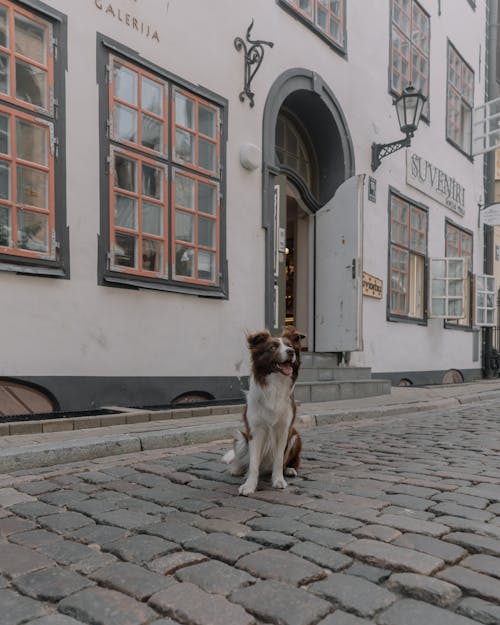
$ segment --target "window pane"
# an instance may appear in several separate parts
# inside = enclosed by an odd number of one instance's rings
[[[8,38],[7,17],[7,10],[4,6],[0,6],[0,46],[8,47]]]
[[[0,161],[0,199],[7,200],[11,199],[10,186],[10,168],[9,164],[4,162]]]
[[[198,245],[206,247],[215,248],[215,236],[216,234],[215,221],[207,218],[200,217],[198,220]]]
[[[142,239],[142,269],[148,271],[161,272],[163,265],[163,243],[160,241],[148,239]]]
[[[137,73],[128,68],[117,63],[114,64],[114,88],[115,96],[120,99],[131,104],[137,104]]]
[[[194,181],[190,178],[180,175],[176,175],[175,182],[175,200],[177,206],[182,206],[188,208],[194,208]]]
[[[137,238],[133,236],[121,233],[116,233],[115,238],[114,259],[116,265],[133,268],[137,267],[136,261],[137,257]]]
[[[190,133],[177,129],[176,132],[176,145],[175,149],[177,161],[178,160],[182,162],[193,163],[194,161],[194,144],[193,137]]]
[[[115,108],[115,135],[119,138],[132,142],[137,142],[137,112],[131,108],[117,104]]]
[[[450,260],[448,265],[449,271],[449,276],[452,277],[457,277],[462,278],[463,276],[463,261],[461,260]]]
[[[48,219],[46,215],[42,215],[38,213],[33,213],[29,211],[20,210],[17,212],[18,234],[18,244],[20,248],[35,251],[48,251]]]
[[[448,302],[448,313],[449,317],[463,317],[463,299],[450,299]]]
[[[21,119],[16,119],[16,138],[17,156],[21,159],[38,163],[43,165],[47,165],[47,128]]]
[[[0,206],[0,245],[5,246],[11,246],[11,231],[10,214],[10,210],[6,207]],[[0,183],[1,181],[1,169],[0,171]]]
[[[137,201],[133,198],[126,196],[117,194],[115,197],[115,226],[136,230],[137,230]]]
[[[141,103],[143,109],[155,114],[159,116],[163,116],[163,85],[160,84],[151,80],[146,77],[142,77],[142,91],[141,96],[142,100]]]
[[[162,136],[163,130],[163,124],[157,120],[147,115],[143,114],[142,117],[142,145],[158,152],[162,152],[163,146]]]
[[[163,206],[144,201],[142,205],[142,231],[146,233],[158,235],[163,235]]]
[[[183,95],[179,93],[176,93],[175,100],[175,123],[194,130],[194,102]]]
[[[212,138],[215,138],[216,132],[216,115],[215,111],[201,105],[199,107],[199,132],[203,134]]]
[[[212,185],[206,184],[202,182],[198,182],[198,210],[211,215],[215,215],[216,209],[216,188]]]
[[[461,278],[460,280],[451,280],[449,281],[448,290],[448,294],[451,296],[462,296],[463,294],[463,290],[464,282]]]
[[[176,211],[176,239],[182,241],[190,242],[194,242],[194,219],[193,215],[180,211]]]
[[[194,277],[194,250],[191,248],[179,245],[176,248],[176,262],[175,269],[176,275],[180,276],[189,277]]]
[[[28,205],[40,208],[48,208],[48,173],[23,166],[17,166],[17,202],[20,204]]]
[[[215,144],[206,141],[200,138],[199,143],[199,166],[207,170],[211,171],[215,171],[216,167],[216,148]]]
[[[39,107],[47,108],[46,96],[47,92],[47,73],[43,70],[16,59],[16,97],[19,99]]]
[[[16,52],[41,64],[46,64],[46,37],[45,28],[33,21],[22,16],[16,15],[15,20],[15,44]]]
[[[202,251],[200,250],[198,253],[198,275],[199,279],[211,281],[213,282],[215,279],[215,254],[213,253]]]
[[[434,278],[432,281],[432,295],[435,296],[443,296],[443,298],[446,294],[446,281],[447,280],[443,279]]]
[[[0,115],[0,153],[5,154],[10,154],[9,135],[9,118],[4,115]]]
[[[115,186],[130,191],[137,191],[136,161],[124,157],[117,154],[115,156]]]
[[[299,0],[299,8],[303,11],[309,15],[311,15],[312,11],[311,4],[311,0]]]
[[[10,82],[9,75],[10,77],[9,66],[9,56],[0,53],[0,93],[9,93],[9,86]]]
[[[163,170],[159,168],[143,163],[142,170],[142,195],[161,200],[163,196],[162,182],[163,178]]]
[[[444,299],[437,299],[433,298],[432,301],[432,313],[434,316],[443,317],[445,316],[446,307]]]

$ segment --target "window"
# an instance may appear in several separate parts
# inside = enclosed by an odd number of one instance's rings
[[[430,317],[437,318],[462,320],[465,314],[465,282],[464,278],[466,270],[464,258],[452,258],[448,257],[440,259],[430,259]]]
[[[110,53],[106,64],[109,72],[108,107],[109,218],[102,230],[109,230],[107,258],[107,267],[102,276],[104,282],[121,283],[165,290],[191,291],[222,294],[224,287],[223,237],[221,231],[221,191],[222,179],[221,132],[223,109],[220,104],[176,83],[171,77],[157,70],[153,71],[134,60]]]
[[[389,265],[389,312],[391,317],[401,317],[423,322],[425,313],[425,267],[427,248],[427,226],[428,218],[426,210],[410,203],[397,195],[391,194],[390,201],[390,242]]]
[[[448,68],[447,91],[447,139],[467,155],[471,155],[472,113],[474,94],[474,73],[451,44],[448,44]]]
[[[458,309],[448,319],[454,317],[459,319],[450,323],[450,327],[457,326],[471,327],[471,297],[472,265],[473,238],[472,234],[458,227],[450,222],[446,222],[445,231],[446,242],[445,247],[445,254],[447,258],[461,258],[464,260],[463,271],[463,286],[459,286],[457,281],[456,288],[463,288],[462,294],[464,301],[462,314],[458,314]]]
[[[345,47],[345,37],[344,33],[345,23],[345,0],[281,0],[284,5],[291,7],[294,12],[305,22],[312,26],[314,30],[324,36],[328,41],[332,42],[342,49]]]
[[[477,275],[475,282],[475,321],[477,325],[484,326],[495,327],[496,323],[495,317],[496,307],[496,292],[495,277],[487,275]]]
[[[430,37],[430,19],[428,15],[415,0],[391,0],[391,13],[392,19],[390,61],[390,90],[398,96],[410,83],[428,99],[429,94],[429,59]],[[424,106],[423,113],[424,117],[429,117],[429,105],[427,100]]]
[[[61,266],[61,238],[56,235],[61,232],[66,215],[56,213],[56,205],[62,203],[64,190],[56,188],[57,152],[62,121],[57,119],[55,108],[58,101],[52,93],[61,93],[62,79],[57,79],[53,50],[56,41],[53,22],[6,0],[0,0],[0,262],[25,266],[43,263],[57,273],[55,265]]]

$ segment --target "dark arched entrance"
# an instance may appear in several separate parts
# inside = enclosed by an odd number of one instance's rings
[[[315,213],[329,202],[340,185],[354,174],[354,156],[352,144],[344,115],[335,97],[322,78],[312,71],[304,69],[291,69],[282,74],[271,87],[264,110],[263,129],[263,226],[266,231],[266,293],[265,304],[266,326],[278,333],[286,321],[297,325],[312,338],[314,331],[314,269],[315,237],[312,225]],[[293,148],[283,148],[282,128],[284,119],[295,132],[304,149],[297,149],[297,160],[294,159]],[[289,282],[292,270],[294,282]],[[302,152],[307,153],[299,163]]]

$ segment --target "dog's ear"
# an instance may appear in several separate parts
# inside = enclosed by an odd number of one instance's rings
[[[259,332],[247,335],[247,342],[249,348],[253,348],[267,341],[271,336],[268,330],[264,330]]]

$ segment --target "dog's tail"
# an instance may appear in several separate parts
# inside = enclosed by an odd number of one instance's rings
[[[244,433],[240,431],[235,432],[233,448],[227,452],[223,455],[222,460],[224,463],[228,464],[232,463],[235,459],[242,462],[246,455],[248,450],[248,444],[247,439]]]
[[[229,464],[234,460],[235,456],[234,450],[232,449],[231,449],[223,455],[222,459],[221,459],[223,463]]]

